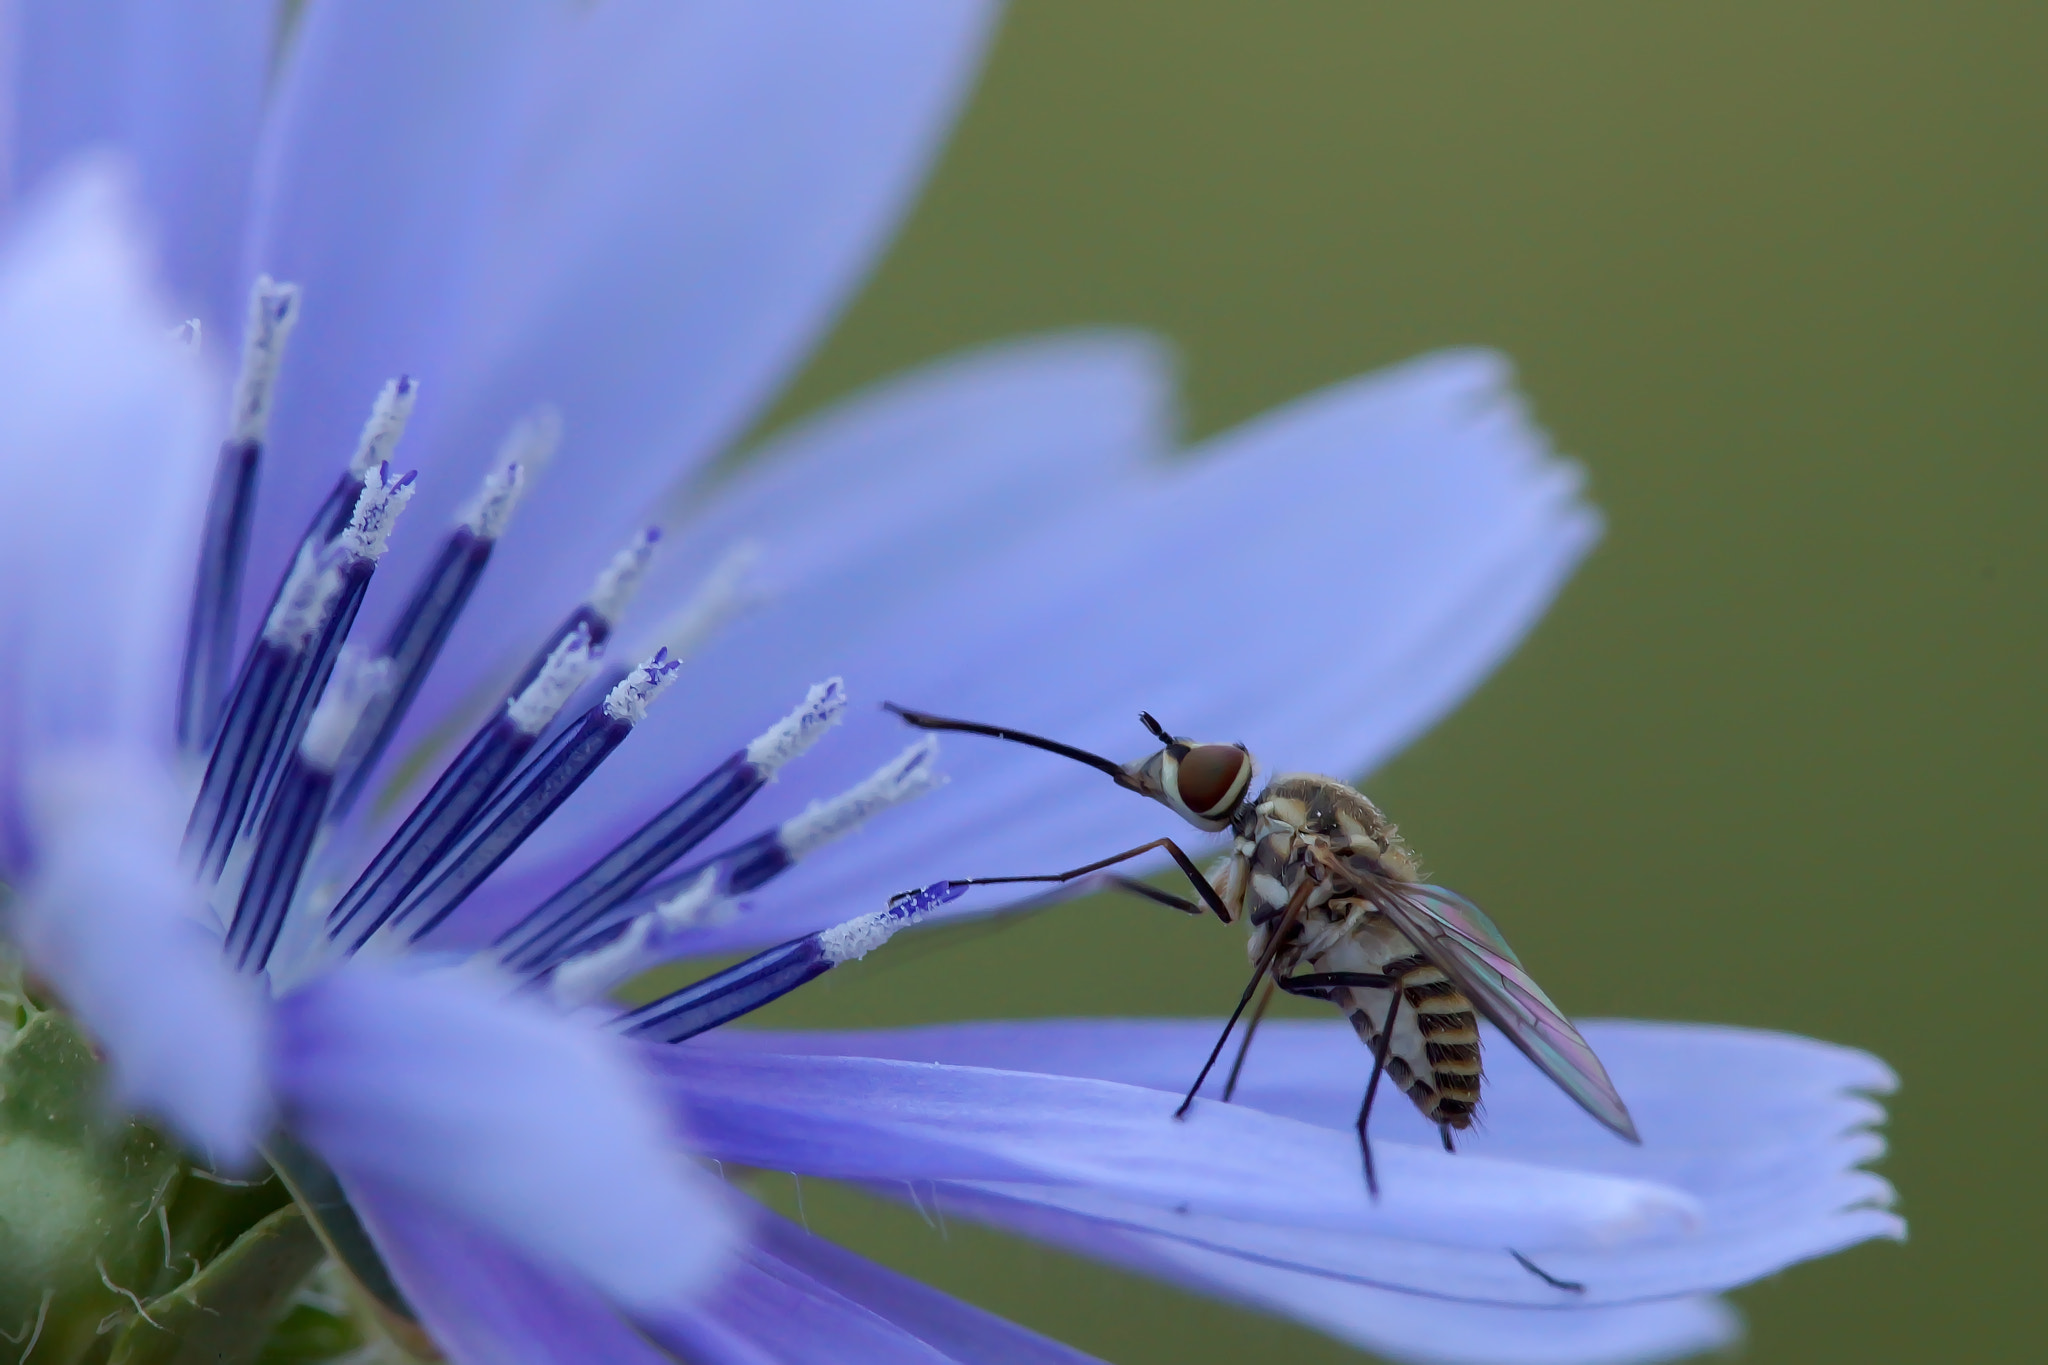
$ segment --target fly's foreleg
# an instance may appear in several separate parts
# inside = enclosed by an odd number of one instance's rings
[[[957,879],[950,879],[955,886],[1070,882],[1159,848],[1166,850],[1200,896],[1200,904],[1161,892],[1131,878],[1114,877],[1109,880],[1125,889],[1191,914],[1199,914],[1204,906],[1226,924],[1233,920],[1220,895],[1192,859],[1171,838],[1161,838],[1075,869],[1053,874]]]

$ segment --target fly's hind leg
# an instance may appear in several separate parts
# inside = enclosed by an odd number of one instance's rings
[[[1274,996],[1276,986],[1282,984],[1276,979],[1269,979],[1249,1019],[1227,1079],[1222,1099],[1223,1103],[1230,1103],[1232,1099],[1253,1038]]]
[[[1376,1200],[1379,1192],[1368,1132],[1368,1123],[1378,1085],[1391,1053],[1393,1027],[1405,992],[1397,987],[1392,992],[1392,999],[1374,1049],[1374,1064],[1356,1122],[1356,1126],[1369,1193]]]
[[[1582,1294],[1586,1292],[1586,1285],[1580,1282],[1561,1279],[1546,1272],[1523,1254],[1510,1248],[1509,1253],[1524,1269],[1550,1286],[1569,1293]]]
[[[1271,979],[1251,1015],[1228,1077],[1222,1102],[1230,1103],[1255,1033],[1270,1005],[1276,988],[1295,995],[1328,1001],[1328,991],[1340,987],[1387,988],[1393,984],[1390,978],[1374,974],[1347,972],[1298,974],[1290,977]]]

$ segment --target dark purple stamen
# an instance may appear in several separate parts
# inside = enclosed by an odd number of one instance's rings
[[[466,527],[459,527],[444,540],[441,550],[383,644],[382,656],[393,660],[394,680],[391,691],[367,711],[339,767],[332,810],[337,819],[352,807],[395,734],[489,562],[496,541],[480,537]]]
[[[390,918],[393,923],[414,922],[410,937],[415,941],[430,931],[495,870],[578,789],[637,725],[639,716],[610,699],[590,709],[511,780],[464,833],[459,842],[397,907]],[[645,677],[648,694],[669,682],[678,667],[661,651],[635,674]]]
[[[291,905],[308,856],[323,819],[334,775],[310,764],[296,751],[287,763],[261,827],[226,942],[227,957],[243,972],[260,972],[266,965]]]
[[[755,1011],[867,950],[894,930],[916,921],[929,911],[958,897],[966,888],[941,881],[901,899],[879,914],[787,942],[624,1015],[618,1025],[626,1035],[651,1042],[677,1043]],[[864,935],[847,931],[865,925],[873,925],[871,942],[862,942]]]
[[[482,726],[328,915],[329,938],[352,935],[351,951],[360,948],[468,829],[492,795],[531,749],[538,737],[521,730],[500,713]]]
[[[782,844],[780,828],[760,834],[712,858],[701,860],[592,915],[581,917],[573,938],[557,935],[545,951],[538,949],[506,964],[537,976],[564,962],[616,941],[639,916],[654,910],[697,882],[708,869],[715,869],[714,896],[728,900],[754,891],[797,862]]]
[[[634,897],[657,874],[725,823],[765,784],[766,778],[740,751],[736,753],[576,879],[555,893],[497,940],[496,946],[507,965],[539,973],[568,955],[561,948],[599,923],[611,923],[608,913]]]
[[[220,448],[200,550],[178,698],[177,737],[181,748],[201,753],[212,740],[219,724],[232,668],[237,619],[262,445],[255,440],[228,440]]]
[[[256,779],[243,820],[242,833],[253,834],[276,791],[287,758],[297,746],[314,707],[325,688],[373,577],[376,562],[350,557],[341,568],[341,592],[308,649],[301,654],[282,686],[282,705],[259,760]],[[233,827],[227,830],[228,843],[232,843]]]
[[[205,878],[217,877],[248,804],[268,738],[275,729],[287,696],[286,684],[305,649],[260,637],[251,648],[228,704],[185,832],[185,849]]]

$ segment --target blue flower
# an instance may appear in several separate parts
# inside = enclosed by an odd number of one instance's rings
[[[891,814],[936,785],[935,750],[847,694],[933,703],[1118,752],[1139,702],[1289,766],[1367,769],[1440,717],[1522,637],[1598,532],[1572,467],[1549,453],[1491,355],[1448,353],[1325,391],[1185,453],[1175,449],[1170,369],[1147,339],[1100,331],[991,347],[879,387],[777,438],[728,478],[706,473],[803,357],[900,215],[968,85],[992,19],[977,2],[842,7],[312,2],[280,42],[273,4],[119,6],[112,32],[59,3],[27,7],[15,161],[25,194],[0,263],[1,832],[20,948],[106,1046],[120,1096],[227,1162],[286,1132],[337,1175],[406,1302],[442,1349],[461,1361],[1078,1360],[1077,1354],[799,1232],[706,1174],[695,1157],[863,1183],[1306,1322],[1386,1353],[1448,1360],[1629,1361],[1705,1348],[1733,1331],[1716,1291],[1899,1226],[1874,1175],[1880,1063],[1798,1038],[1636,1023],[1589,1029],[1638,1115],[1641,1149],[1600,1133],[1506,1047],[1489,1052],[1491,1126],[1454,1158],[1429,1148],[1413,1114],[1387,1113],[1384,1198],[1366,1198],[1348,1125],[1367,1059],[1346,1025],[1268,1025],[1239,1103],[1168,1117],[1209,1025],[1108,1020],[809,1035],[703,1031],[672,1045],[634,1036],[635,1019],[717,1020],[876,945],[912,913],[950,914],[948,886],[888,912],[889,896],[945,870],[1067,866],[1158,834],[1151,808],[995,745],[950,748],[946,795]],[[603,1003],[612,982],[657,960],[780,944],[710,987],[624,1018]],[[1320,665],[1277,688],[1258,639],[1315,639]],[[754,836],[702,860],[689,851],[741,811]],[[171,319],[206,320],[196,351],[166,340]],[[1587,1288],[1574,1294],[1530,1274],[1506,1247]],[[255,470],[244,549],[228,511]]]

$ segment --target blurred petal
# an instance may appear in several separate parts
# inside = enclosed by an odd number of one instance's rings
[[[1383,1170],[1383,1197],[1368,1201],[1359,1170],[1355,1138],[1243,1107],[1199,1102],[1184,1123],[1173,1120],[1174,1099],[1151,1090],[1077,1078],[845,1057],[774,1056],[686,1045],[648,1051],[670,1094],[690,1110],[697,1147],[708,1155],[759,1167],[870,1181],[979,1181],[1070,1186],[1157,1209],[1296,1227],[1358,1230],[1455,1246],[1604,1247],[1682,1235],[1694,1215],[1690,1200],[1669,1187],[1448,1154],[1397,1142],[1375,1147]],[[1246,1164],[1244,1152],[1288,1152],[1287,1162]]]
[[[414,534],[397,542],[384,574],[404,584],[425,561],[435,528],[469,497],[509,423],[541,401],[559,405],[568,423],[564,454],[503,545],[429,687],[434,698],[463,694],[511,639],[533,644],[669,485],[741,431],[818,335],[891,230],[930,161],[978,62],[992,10],[977,0],[895,0],[851,6],[531,0],[482,8],[449,0],[314,0],[283,76],[260,160],[252,267],[304,283],[307,305],[272,434],[282,460],[267,475],[252,551],[258,564],[279,564],[348,448],[376,385],[401,370],[422,376],[425,388],[404,456],[423,470]],[[364,626],[377,630],[399,595],[386,593],[365,606]]]
[[[648,1331],[698,1365],[741,1365],[764,1360],[800,1365],[857,1361],[888,1365],[1088,1365],[1094,1359],[886,1269],[762,1211],[755,1216],[748,1245],[715,1294],[687,1313],[663,1313],[645,1321]]]
[[[1138,334],[1096,331],[1010,343],[941,362],[870,391],[787,434],[746,465],[668,543],[635,620],[651,624],[683,597],[733,545],[750,539],[761,547],[760,578],[776,604],[764,613],[772,628],[741,622],[685,667],[686,704],[655,709],[641,732],[609,761],[603,780],[565,805],[514,865],[464,911],[473,932],[507,910],[521,912],[679,791],[699,763],[708,768],[771,720],[779,703],[749,680],[790,672],[789,656],[825,661],[861,648],[884,604],[934,565],[973,560],[1036,533],[1061,510],[1105,494],[1167,448],[1171,438],[1171,367],[1158,342]],[[833,773],[851,782],[904,744],[902,729],[877,710],[884,693],[861,687],[851,721],[867,738],[854,746],[871,760],[848,760],[843,735],[809,754],[758,801],[777,818],[832,787]]]
[[[264,1114],[257,1005],[221,963],[188,877],[175,866],[182,816],[164,764],[169,752],[168,684],[180,645],[195,531],[209,476],[201,421],[210,389],[170,341],[119,174],[106,161],[69,168],[24,212],[0,265],[0,641],[0,804],[4,802],[8,873],[23,893],[12,929],[30,958],[107,1048],[121,1097],[160,1116],[226,1161],[243,1157]]]
[[[150,284],[148,260],[133,228],[124,182],[109,162],[91,162],[58,179],[18,226],[0,271],[0,508],[0,600],[11,773],[74,745],[119,745],[166,758],[171,753],[169,697],[180,649],[199,521],[210,478],[210,443],[204,434],[210,389],[168,337],[169,318]]]
[[[222,960],[218,937],[201,924],[190,876],[174,862],[183,822],[183,805],[162,769],[123,753],[74,751],[40,768],[29,792],[36,816],[38,867],[16,912],[15,932],[31,963],[58,988],[64,1003],[94,1032],[109,1057],[117,1097],[125,1106],[158,1115],[219,1162],[241,1165],[268,1121],[261,1005],[247,982],[232,975]]]
[[[1296,768],[1352,774],[1382,761],[1457,703],[1528,631],[1598,531],[1573,467],[1551,455],[1491,354],[1439,354],[1317,394],[1213,440],[1194,453],[1026,510],[1044,513],[1023,533],[850,542],[767,610],[737,623],[696,670],[686,735],[667,729],[661,754],[685,773],[706,767],[759,722],[749,713],[809,677],[841,672],[856,695],[1017,726],[1121,758],[1151,747],[1133,714],[1148,707],[1177,732],[1247,742],[1269,772]],[[947,791],[763,888],[752,913],[702,936],[703,953],[781,939],[836,921],[922,877],[1055,871],[1180,828],[1154,806],[1067,762],[997,742],[947,737]],[[848,784],[904,742],[901,725],[859,706],[842,733],[791,771],[759,812],[764,819]],[[919,471],[882,469],[850,519],[913,497]],[[976,528],[988,513],[966,497],[930,522]],[[597,804],[617,789],[605,784],[583,798]],[[778,553],[774,527],[763,528],[770,560]],[[859,594],[834,587],[845,574]]]
[[[388,1267],[437,1346],[462,1365],[582,1365],[597,1360],[625,1365],[671,1365],[671,1357],[652,1347],[595,1292],[572,1277],[542,1269],[499,1240],[378,1180],[355,1178],[348,1181],[351,1201],[369,1228]]]
[[[14,188],[34,192],[64,161],[87,148],[112,144],[136,159],[144,202],[160,241],[166,278],[182,312],[200,315],[220,354],[227,354],[242,313],[242,282],[237,278],[255,137],[279,8],[275,0],[20,0],[15,13]]]
[[[279,1001],[274,1084],[290,1121],[352,1187],[359,1182],[422,1202],[506,1242],[530,1261],[575,1272],[621,1303],[650,1305],[692,1292],[715,1270],[731,1231],[714,1187],[677,1154],[678,1142],[625,1045],[583,1023],[498,994],[494,985],[451,972],[418,975],[354,963]]]

